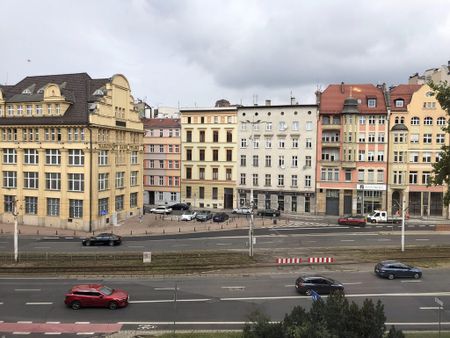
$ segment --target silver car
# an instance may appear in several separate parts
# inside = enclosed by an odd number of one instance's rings
[[[172,210],[170,207],[164,206],[157,206],[156,208],[152,208],[151,211],[151,213],[160,214],[169,214],[173,211]]]
[[[251,214],[251,209],[246,207],[242,207],[240,208],[236,208],[232,210],[232,213],[235,214],[240,214],[247,215]]]

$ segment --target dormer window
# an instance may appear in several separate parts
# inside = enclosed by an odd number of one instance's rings
[[[28,95],[31,95],[32,93],[30,89],[28,88],[24,90],[23,89],[22,94]]]
[[[377,100],[374,98],[370,98],[369,100],[368,98],[367,104],[369,108],[375,108],[376,106]]]
[[[101,89],[97,89],[93,94],[95,96],[103,96],[104,94],[104,93]]]
[[[404,100],[402,99],[398,99],[400,100],[395,100],[395,107],[399,108],[404,107]]]
[[[41,87],[37,92],[37,94],[43,94],[44,92],[44,87]]]

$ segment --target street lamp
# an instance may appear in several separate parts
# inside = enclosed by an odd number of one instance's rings
[[[401,206],[400,203],[393,199],[393,200],[397,205],[402,214],[402,218],[401,237],[401,251],[404,252],[405,248],[405,214],[407,210],[410,207],[405,207],[406,202],[405,199],[405,195],[406,194],[402,193],[402,202]]]
[[[13,204],[13,209],[12,213],[14,217],[14,260],[16,264],[18,260],[18,220],[17,218],[18,214],[17,205],[17,201],[14,197]]]

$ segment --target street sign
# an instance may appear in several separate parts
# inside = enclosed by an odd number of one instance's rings
[[[435,298],[435,302],[441,307],[443,307],[444,304],[442,300],[436,297]]]
[[[151,263],[151,252],[143,252],[143,263]]]

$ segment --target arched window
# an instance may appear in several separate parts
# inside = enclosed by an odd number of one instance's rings
[[[447,124],[446,118],[444,117],[439,117],[437,120],[437,125],[443,126]]]
[[[400,117],[400,122],[402,125],[403,123],[404,125],[405,119],[404,117]]]
[[[399,118],[397,115],[395,118],[395,124],[398,124],[399,122]]]
[[[432,125],[433,123],[433,118],[431,117],[425,117],[424,121],[424,125]]]
[[[420,120],[419,117],[412,117],[411,120],[411,125],[418,125],[420,124]]]

